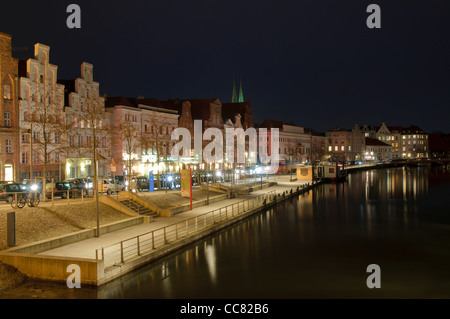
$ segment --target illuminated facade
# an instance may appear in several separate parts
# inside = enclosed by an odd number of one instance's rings
[[[326,140],[324,136],[314,134],[310,131],[306,133],[304,128],[296,125],[272,120],[265,120],[259,128],[268,128],[268,135],[267,142],[271,150],[269,129],[278,128],[279,132],[279,149],[280,173],[285,173],[296,165],[301,163],[304,164],[312,163],[314,161],[321,160],[325,154],[325,144]]]
[[[365,152],[364,159],[367,161],[379,162],[390,161],[393,159],[392,154],[392,146],[386,143],[385,143],[378,139],[366,137],[365,140]]]
[[[325,132],[328,139],[327,146],[328,151],[331,161],[338,161],[342,162],[349,161],[363,161],[365,152],[365,133],[356,124],[352,130],[336,129]]]
[[[60,179],[64,177],[63,167],[65,164],[64,141],[63,137],[65,133],[64,100],[64,85],[57,83],[57,66],[49,63],[50,47],[37,42],[34,47],[34,58],[19,62],[19,109],[20,131],[20,178],[25,179],[41,177]]]
[[[93,80],[93,65],[84,61],[81,65],[81,77],[74,80],[62,80],[57,82],[65,85],[65,112],[68,129],[64,137],[67,147],[66,151],[65,176],[68,178],[78,178],[93,177],[95,173],[95,162],[94,153],[97,152],[99,161],[98,164],[98,176],[106,176],[110,175],[110,138],[111,132],[109,122],[109,114],[105,110],[105,101],[104,97],[99,96],[99,83]]]
[[[115,97],[113,98],[107,98],[106,103],[107,110],[109,114],[111,126],[113,130],[111,137],[111,156],[114,160],[117,166],[116,175],[134,175],[147,176],[151,172],[157,174],[163,172],[179,171],[179,165],[173,162],[170,156],[170,152],[174,142],[170,141],[172,132],[178,125],[178,112],[174,110],[159,107],[151,105],[142,104],[140,99],[130,99],[122,97]]]

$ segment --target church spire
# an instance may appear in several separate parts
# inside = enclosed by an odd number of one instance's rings
[[[242,75],[240,78],[240,87],[239,94],[239,98],[238,102],[244,102],[243,92],[242,83]]]
[[[235,82],[235,77],[233,74],[233,84],[232,99],[232,103],[238,102],[237,101],[236,87]]]

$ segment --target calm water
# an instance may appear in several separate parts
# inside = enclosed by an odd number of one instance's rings
[[[142,268],[98,289],[82,289],[78,292],[67,292],[68,288],[45,286],[42,293],[49,297],[126,298],[377,298],[450,298],[450,169],[421,167],[377,170],[355,173],[349,176],[347,183],[337,185],[327,184],[297,198],[284,202],[274,209],[257,215],[197,244],[192,245],[162,260]],[[366,267],[370,264],[378,264],[381,268],[381,289],[369,289],[366,285]],[[36,285],[26,288],[36,294],[40,288]]]

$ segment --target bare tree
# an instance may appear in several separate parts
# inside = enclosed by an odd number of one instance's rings
[[[142,152],[150,153],[150,154],[155,156],[156,161],[155,162],[158,167],[157,182],[158,188],[161,188],[160,173],[159,168],[161,161],[162,156],[167,158],[168,151],[170,147],[171,140],[169,132],[170,122],[163,119],[154,117],[151,117],[147,125],[148,126],[144,126],[144,130],[141,134],[141,148]]]
[[[43,168],[43,194],[45,199],[46,187],[46,181],[48,165],[53,162],[59,162],[59,156],[61,147],[64,141],[63,137],[67,130],[67,128],[62,110],[63,106],[63,94],[57,94],[57,90],[56,83],[48,83],[47,74],[47,63],[44,64],[44,74],[41,80],[43,88],[41,93],[41,86],[38,84],[38,91],[34,98],[35,105],[33,113],[31,99],[27,102],[30,107],[30,114],[24,119],[29,122],[30,146],[31,163],[39,164],[39,158],[42,158]],[[53,154],[58,154],[54,160],[51,160]],[[30,178],[32,178],[32,171],[30,171]]]
[[[118,128],[118,137],[122,139],[123,147],[123,151],[126,156],[125,162],[126,160],[127,174],[128,176],[132,175],[132,167],[134,163],[133,160],[139,160],[138,155],[139,157],[141,146],[141,135],[139,131],[136,123],[132,122],[130,118],[128,118],[121,122]]]
[[[102,155],[106,158],[110,158],[110,150],[108,143],[112,134],[107,113],[105,112],[104,101],[104,97],[98,97],[90,100],[80,112],[74,112],[68,120],[68,126],[71,127],[67,142],[67,154],[71,153],[73,155],[77,157],[90,158],[94,168],[93,176],[98,176],[97,167],[96,163]],[[99,182],[95,180],[94,190],[96,190]],[[78,143],[75,143],[75,137],[76,135],[79,139]],[[85,137],[83,141],[81,136]]]

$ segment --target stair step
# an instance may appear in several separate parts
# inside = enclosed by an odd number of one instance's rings
[[[149,209],[134,201],[134,200],[127,199],[125,200],[121,200],[120,202],[132,210],[141,215],[155,216],[158,214]]]

